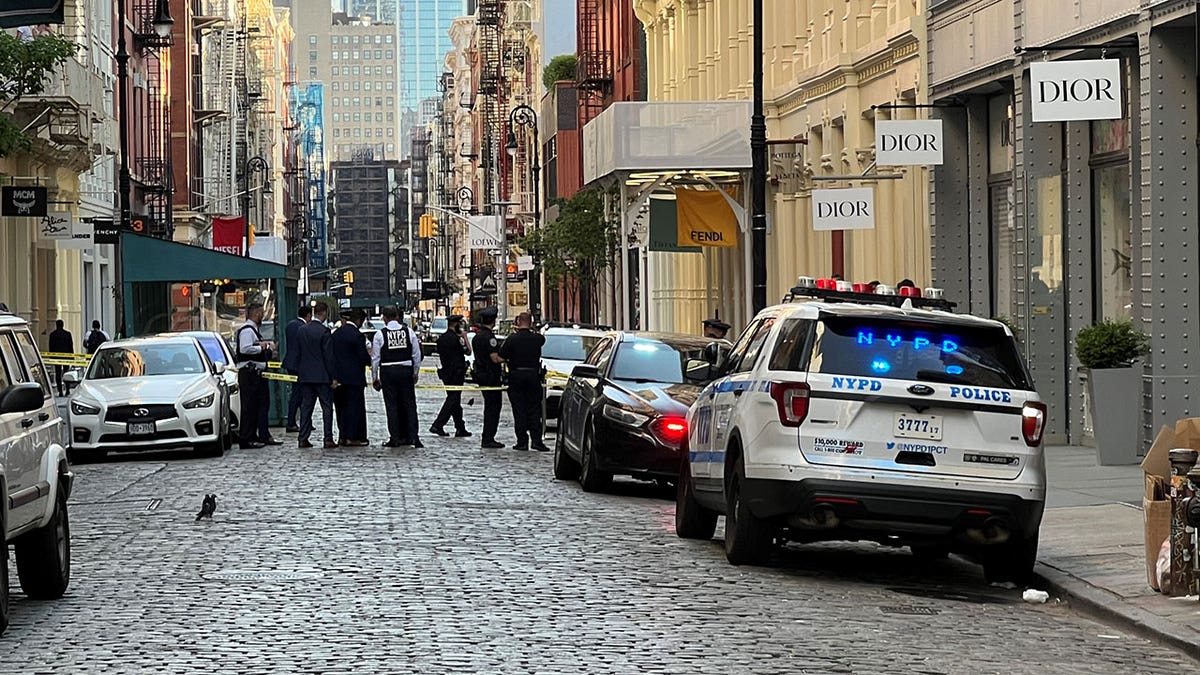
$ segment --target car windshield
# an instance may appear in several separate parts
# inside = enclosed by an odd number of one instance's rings
[[[197,336],[196,338],[211,361],[215,363],[224,363],[227,365],[228,358],[221,344],[221,338],[214,336]]]
[[[542,358],[583,362],[594,346],[601,340],[600,336],[569,334],[552,334],[546,334],[542,352]]]
[[[670,384],[685,384],[684,369],[688,360],[701,358],[703,346],[691,344],[675,344],[654,340],[639,339],[624,342],[618,347],[610,374],[611,379]]]
[[[431,330],[440,333],[446,331],[448,328],[448,317],[437,317],[433,319],[431,326]]]
[[[832,374],[947,383],[1024,390],[1030,388],[1013,341],[1000,327],[938,324],[926,322],[852,317],[827,317],[819,324],[809,371]]]
[[[197,374],[205,372],[205,366],[199,353],[193,345],[184,343],[172,344],[148,344],[135,346],[123,346],[101,349],[92,360],[86,377],[91,380],[150,376],[190,374]]]

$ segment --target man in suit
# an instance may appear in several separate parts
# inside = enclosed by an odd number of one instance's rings
[[[332,335],[332,351],[335,370],[332,377],[340,384],[333,393],[341,446],[369,446],[366,429],[365,390],[367,385],[366,370],[372,363],[361,328],[366,318],[366,313],[360,309],[351,309],[345,316],[346,320]]]
[[[288,374],[294,376],[298,375],[298,356],[297,337],[299,329],[309,321],[312,313],[311,305],[303,304],[297,309],[297,316],[285,326],[285,352],[282,365]],[[293,382],[291,389],[288,404],[286,431],[292,433],[299,431],[296,420],[300,402],[299,387]]]
[[[48,335],[48,347],[50,352],[70,354],[74,353],[73,346],[73,338],[70,332],[64,329],[64,320],[58,319],[56,323],[56,329]],[[67,388],[63,381],[63,375],[68,367],[61,365],[55,365],[55,379],[58,396],[66,396]]]
[[[297,334],[298,359],[297,366],[298,385],[301,391],[298,446],[302,448],[312,448],[313,444],[309,440],[313,430],[313,411],[318,400],[321,404],[323,419],[324,449],[337,448],[333,433],[332,389],[337,387],[338,383],[333,376],[335,369],[333,360],[330,329],[325,325],[328,314],[328,306],[321,301],[313,310],[314,319],[300,328]]]

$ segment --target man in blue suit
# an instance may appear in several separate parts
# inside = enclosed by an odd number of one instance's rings
[[[367,385],[366,370],[372,363],[361,328],[366,318],[366,313],[360,309],[352,309],[343,314],[344,322],[332,335],[332,348],[334,367],[333,377],[339,384],[333,392],[333,396],[341,445],[359,447],[369,445],[366,428],[365,391]]]
[[[311,307],[307,304],[302,304],[297,311],[297,316],[285,326],[285,352],[282,365],[288,374],[294,376],[298,375],[298,352],[297,337],[299,329],[308,322],[312,312]],[[292,383],[288,404],[286,431],[290,433],[294,433],[299,431],[296,420],[300,402],[299,385]]]
[[[324,449],[337,448],[333,433],[332,389],[337,387],[338,383],[333,376],[335,369],[333,361],[330,330],[325,324],[328,314],[328,306],[320,301],[313,310],[313,320],[301,327],[297,334],[297,371],[298,385],[301,391],[301,403],[299,413],[299,427],[298,448],[310,448],[314,446],[309,440],[313,430],[313,414],[316,403],[320,401],[323,417]]]

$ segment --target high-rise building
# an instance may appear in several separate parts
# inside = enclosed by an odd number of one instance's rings
[[[400,2],[398,25],[403,44],[400,55],[401,87],[400,103],[402,108],[409,110],[418,110],[422,100],[440,96],[438,89],[446,53],[454,49],[449,32],[454,19],[464,15],[467,9],[465,0],[391,0]],[[358,0],[359,4],[371,4],[382,3],[386,0]],[[418,123],[424,124],[429,119],[422,117]]]

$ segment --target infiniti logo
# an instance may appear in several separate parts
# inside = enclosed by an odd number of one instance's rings
[[[150,415],[149,409],[142,407],[144,408],[139,408],[134,411],[134,415],[137,417],[145,417]]]
[[[913,394],[920,396],[928,396],[934,394],[934,389],[926,385],[920,384],[909,386],[908,391]]]

